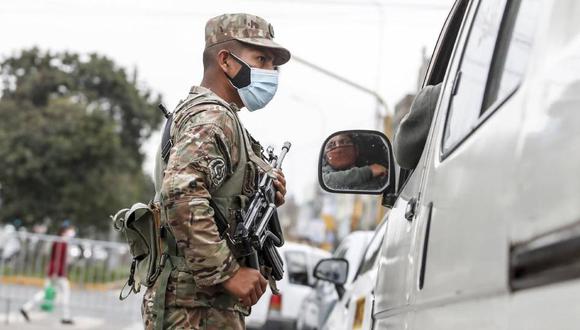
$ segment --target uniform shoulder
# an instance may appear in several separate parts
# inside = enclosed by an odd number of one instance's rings
[[[181,127],[186,124],[189,126],[210,125],[214,125],[222,128],[235,126],[235,114],[229,109],[223,105],[211,103],[204,103],[177,112],[176,118],[173,120],[177,127]]]

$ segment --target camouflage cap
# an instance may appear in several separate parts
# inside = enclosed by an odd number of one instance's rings
[[[205,39],[206,43],[205,48],[230,40],[237,40],[243,43],[271,49],[274,53],[275,57],[274,62],[275,65],[281,65],[287,62],[291,56],[290,52],[285,48],[273,41],[274,35],[274,31],[272,25],[262,18],[257,16],[243,13],[235,14],[224,14],[213,18],[208,21],[205,28]]]

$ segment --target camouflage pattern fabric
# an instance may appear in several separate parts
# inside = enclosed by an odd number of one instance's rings
[[[178,298],[183,296],[183,294],[178,294],[176,283],[178,282],[175,278],[176,275],[172,274],[166,297],[167,305],[162,329],[245,329],[244,318],[243,314],[237,311],[212,308],[196,305],[195,303],[189,304],[185,301],[179,301]],[[154,330],[156,320],[153,302],[155,298],[156,288],[159,283],[155,283],[157,284],[145,292],[142,308],[142,313],[144,320],[144,330]]]
[[[232,276],[240,267],[225,241],[221,239],[214,218],[214,211],[209,205],[209,200],[229,178],[240,161],[240,139],[240,133],[234,116],[239,109],[234,105],[230,105],[230,109],[214,104],[202,104],[186,111],[187,99],[182,111],[176,112],[172,127],[172,133],[174,144],[163,177],[161,188],[161,196],[162,214],[173,234],[180,254],[184,261],[179,267],[173,266],[168,279],[165,296],[165,314],[163,322],[171,328],[190,328],[188,324],[196,324],[203,329],[212,329],[216,323],[220,328],[229,321],[232,329],[243,328],[243,315],[249,315],[249,309],[241,304],[237,298],[226,292],[221,284]],[[148,289],[144,297],[142,311],[146,329],[153,329],[155,322],[155,314],[154,298],[160,284],[158,280],[153,287]],[[212,92],[208,89],[193,86],[189,96]]]
[[[177,112],[173,128],[174,144],[165,172],[161,190],[161,199],[167,220],[178,246],[194,275],[193,279],[198,286],[207,287],[216,285],[228,279],[239,267],[225,240],[221,240],[213,217],[214,213],[208,202],[213,192],[217,191],[238,162],[239,144],[236,123],[224,107],[217,105],[199,105],[206,110],[190,117],[186,111]]]
[[[237,40],[244,43],[260,47],[270,48],[275,53],[274,65],[281,65],[287,62],[291,57],[290,51],[273,41],[274,35],[274,30],[272,25],[262,18],[257,16],[243,13],[236,14],[224,14],[213,18],[208,21],[205,28],[205,48],[211,47],[226,41],[233,40]]]

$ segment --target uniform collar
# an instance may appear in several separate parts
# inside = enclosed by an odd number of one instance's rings
[[[240,109],[234,102],[228,103],[228,102],[224,100],[212,91],[210,89],[200,86],[192,86],[190,90],[190,94],[200,94],[209,93],[216,97],[217,98],[223,101],[224,103],[229,104],[230,108],[236,112],[240,111]]]

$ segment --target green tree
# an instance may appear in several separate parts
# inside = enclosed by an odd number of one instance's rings
[[[44,53],[34,48],[4,60],[1,64],[2,92],[0,99],[0,182],[3,188],[3,203],[0,213],[2,219],[20,218],[27,225],[47,217],[56,221],[69,218],[83,230],[91,226],[104,231],[109,225],[107,216],[118,209],[136,201],[145,201],[152,197],[152,183],[141,169],[144,156],[139,148],[142,143],[160,123],[161,117],[154,107],[160,98],[149,91],[137,86],[136,78],[129,79],[124,70],[105,57],[94,54],[86,56],[68,53]]]
[[[122,147],[131,154],[133,160],[140,164],[144,157],[138,148],[159,124],[162,118],[156,108],[161,96],[155,96],[148,89],[138,88],[135,73],[130,80],[125,70],[106,57],[95,54],[83,55],[66,52],[58,53],[42,52],[36,47],[4,60],[1,65],[0,74],[3,80],[2,100],[28,101],[38,108],[46,107],[52,98],[65,98],[82,105],[89,111],[98,110],[107,113],[119,126]]]

